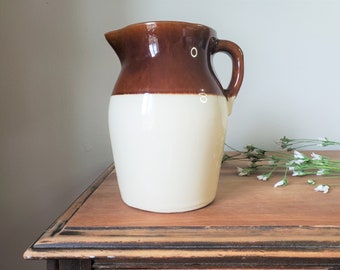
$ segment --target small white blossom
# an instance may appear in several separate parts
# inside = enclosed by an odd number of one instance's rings
[[[294,169],[292,176],[302,176],[307,174],[302,171],[295,171]]]
[[[317,160],[318,161],[322,160],[322,156],[313,152],[311,155],[312,156],[312,160]]]
[[[297,159],[305,159],[305,156],[301,153],[296,150],[294,150],[294,157]]]
[[[304,163],[305,161],[305,159],[296,159],[298,160],[294,160],[293,163],[297,165],[300,165]]]
[[[249,175],[249,171],[246,169],[239,167],[237,167],[237,171],[239,176],[245,176]]]
[[[235,167],[237,168],[237,172],[240,173],[243,171],[243,168],[239,167]]]
[[[321,184],[319,185],[315,188],[313,189],[317,192],[319,192],[328,193],[329,191],[329,186],[327,185],[323,185]]]
[[[319,137],[318,140],[322,142],[316,145],[322,147],[326,145],[324,144],[329,140],[325,137]]]
[[[286,163],[286,166],[289,166],[294,165],[294,160],[290,160],[290,161]]]
[[[311,185],[315,185],[316,182],[312,179],[308,179],[307,182],[307,184]]]
[[[263,175],[259,175],[258,174],[257,179],[263,181],[267,181],[269,177],[267,176],[269,175],[261,174]]]
[[[324,169],[319,169],[316,174],[318,176],[320,176],[328,174],[328,170]]]
[[[286,185],[286,181],[283,179],[279,181],[274,185],[275,188],[278,187]]]
[[[322,176],[324,173],[324,171],[325,170],[321,169],[317,171],[316,174],[318,176]]]
[[[298,171],[293,170],[292,176],[298,176],[300,172]]]

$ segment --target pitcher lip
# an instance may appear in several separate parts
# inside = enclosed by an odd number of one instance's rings
[[[139,22],[126,25],[126,26],[116,29],[118,30],[123,29],[149,25],[153,24],[158,25],[169,25],[174,24],[186,26],[200,27],[209,29],[215,31],[214,29],[206,25],[199,23],[182,21],[168,20],[151,20],[149,21]],[[114,30],[106,33],[107,34],[115,31],[117,30]]]

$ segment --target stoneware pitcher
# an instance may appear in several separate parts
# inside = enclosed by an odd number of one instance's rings
[[[109,128],[115,167],[122,200],[129,206],[153,212],[182,212],[197,209],[207,205],[213,201],[216,194],[227,125],[227,116],[231,113],[232,105],[241,85],[243,77],[243,55],[241,50],[234,42],[218,39],[214,30],[204,25],[182,22],[157,21],[130,25],[118,30],[106,33],[105,37],[118,56],[121,64],[121,71],[114,87],[109,106]],[[223,89],[213,70],[211,57],[218,52],[228,53],[232,61],[232,74],[226,74],[231,80],[227,89]]]

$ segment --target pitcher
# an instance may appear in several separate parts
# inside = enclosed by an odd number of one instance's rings
[[[113,155],[121,198],[127,205],[140,209],[156,212],[182,212],[197,209],[207,205],[214,200],[217,188],[227,126],[227,116],[231,113],[232,105],[243,80],[243,55],[241,49],[231,41],[217,39],[215,30],[203,25],[183,22],[159,22],[155,21],[130,25],[122,29],[106,33],[105,37],[118,56],[121,63],[121,71],[113,90],[109,106],[109,126]],[[211,57],[218,52],[226,52],[231,58],[233,67],[230,84],[227,89],[223,89],[213,70]]]

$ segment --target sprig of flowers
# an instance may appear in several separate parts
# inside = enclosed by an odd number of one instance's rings
[[[278,143],[281,147],[281,148],[286,150],[289,151],[296,150],[302,148],[319,146],[317,147],[324,147],[331,146],[340,145],[340,142],[334,141],[332,141],[325,137],[323,137],[316,139],[290,139],[285,136],[283,137],[282,137]]]
[[[257,172],[257,180],[266,181],[270,179],[275,171],[284,173],[283,177],[281,180],[274,184],[274,187],[286,186],[288,183],[288,173],[291,173],[291,176],[301,176],[312,175],[316,177],[307,180],[307,184],[312,185],[316,185],[316,178],[320,180],[320,176],[322,179],[329,178],[340,178],[340,160],[334,160],[328,157],[317,154],[313,152],[310,156],[305,155],[297,150],[303,148],[316,146],[321,147],[340,145],[340,142],[330,140],[326,138],[312,139],[290,139],[285,136],[279,140],[278,144],[282,149],[279,151],[268,151],[252,145],[247,145],[244,151],[238,151],[232,148],[237,153],[230,155],[226,151],[222,162],[229,160],[240,160],[247,161],[248,165],[245,167],[237,167],[238,176],[247,176]],[[318,192],[328,193],[331,186],[335,186],[340,184],[319,184],[313,189]]]

